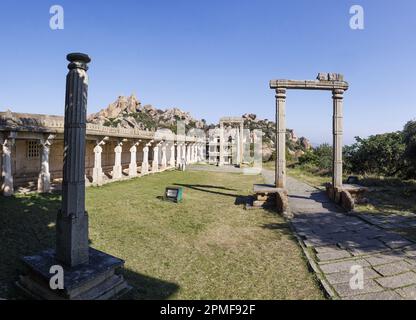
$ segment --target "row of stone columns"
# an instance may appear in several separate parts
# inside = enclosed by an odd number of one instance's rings
[[[153,151],[152,172],[159,172],[159,154],[161,151],[161,156],[160,169],[163,170],[184,164],[196,163],[205,159],[204,153],[205,149],[203,143],[191,143],[179,142],[175,143],[162,141],[158,142],[151,140],[143,145],[143,159],[141,167],[141,175],[145,175],[149,173],[149,148],[154,144]],[[1,188],[3,195],[8,196],[13,194],[12,154],[12,149],[15,139],[12,137],[0,137],[0,141],[2,152],[2,183]],[[54,135],[49,135],[39,140],[41,168],[38,178],[37,187],[38,192],[43,193],[51,192],[51,176],[49,166],[50,149],[54,139]],[[108,139],[108,137],[101,140],[97,140],[94,150],[94,165],[92,175],[92,184],[98,186],[102,185],[104,181],[104,173],[102,167],[102,157],[103,147]],[[118,141],[114,151],[115,155],[112,176],[113,180],[118,180],[122,178],[123,174],[121,158],[123,146],[123,141]],[[137,155],[137,147],[143,143],[140,139],[131,145],[130,150],[130,161],[127,175],[131,178],[138,176]],[[167,156],[167,150],[168,146],[170,150],[169,162]]]

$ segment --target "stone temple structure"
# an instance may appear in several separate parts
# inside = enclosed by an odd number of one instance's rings
[[[174,168],[187,160],[188,164],[197,162],[205,159],[206,140],[191,135],[173,136],[173,141],[164,140],[154,132],[134,129],[116,128],[86,123],[85,166],[86,185],[93,185],[97,186],[114,181],[132,178],[137,176],[155,173]],[[62,169],[64,150],[64,118],[60,116],[16,113],[8,111],[0,113],[0,163],[2,175],[0,182],[2,195],[10,196],[17,190],[47,192],[59,187],[62,182]],[[186,152],[199,150],[188,157]]]
[[[244,134],[244,119],[240,117],[221,117],[218,128],[210,130],[208,146],[209,147],[208,155],[209,163],[221,166],[226,165],[231,165],[242,166],[244,150],[247,138]]]

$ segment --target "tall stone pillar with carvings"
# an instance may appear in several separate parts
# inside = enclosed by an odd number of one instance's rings
[[[4,196],[12,196],[14,193],[14,183],[12,171],[12,147],[14,144],[14,138],[8,136],[4,138],[0,137],[0,142],[2,149],[2,179],[1,190]]]
[[[48,249],[35,256],[23,257],[23,261],[28,268],[28,273],[21,276],[17,284],[27,294],[36,299],[69,300],[95,300],[112,299],[128,288],[123,276],[115,273],[116,270],[124,265],[124,261],[115,257],[89,247],[88,224],[88,217],[85,206],[85,149],[87,96],[88,78],[86,73],[90,59],[86,54],[74,53],[66,57],[70,61],[66,84],[63,175],[61,208],[58,212],[56,226],[56,250]],[[51,267],[55,267],[56,272],[61,272],[63,279],[63,288],[59,290],[54,290],[50,287]]]
[[[343,96],[344,90],[337,89],[333,91],[333,168],[332,183],[335,190],[341,191],[342,187],[342,170],[343,162],[342,158],[343,138],[343,128],[342,124],[343,120]]]
[[[286,93],[286,88],[277,88],[276,91],[276,153],[275,176],[275,183],[277,188],[286,188],[286,132],[285,115]]]

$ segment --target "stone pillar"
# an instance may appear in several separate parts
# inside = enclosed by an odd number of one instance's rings
[[[162,153],[161,158],[161,169],[164,170],[167,168],[167,143],[165,142],[161,144],[161,149]]]
[[[239,138],[240,142],[240,166],[244,161],[244,122],[241,122],[240,125],[240,134]]]
[[[113,168],[112,179],[114,180],[118,180],[122,178],[122,165],[121,161],[122,149],[122,142],[118,142],[116,147],[114,148],[115,156],[115,160]]]
[[[333,167],[332,184],[335,191],[341,191],[342,187],[342,169],[343,163],[342,159],[343,137],[343,96],[344,90],[338,89],[333,91]]]
[[[2,181],[1,190],[4,196],[10,196],[14,194],[14,187],[12,169],[12,158],[11,160],[12,152],[12,147],[14,143],[14,138],[6,138],[4,139],[0,138],[0,142],[2,147]]]
[[[97,186],[101,186],[103,184],[103,180],[102,159],[102,154],[103,148],[100,146],[105,144],[105,142],[103,141],[97,141],[97,144],[93,150],[94,152],[94,158],[93,179],[93,185]]]
[[[50,137],[43,139],[40,140],[41,152],[41,168],[38,179],[37,189],[39,193],[45,193],[50,192],[51,188],[51,182],[50,177],[51,179],[49,168],[49,156],[50,152],[51,140],[54,137]]]
[[[66,58],[70,61],[66,84],[65,114],[64,135],[64,152],[63,171],[62,194],[62,207],[58,214],[56,228],[57,232],[56,253],[56,258],[66,265],[72,267],[89,262],[88,214],[85,209],[85,150],[87,97],[88,85],[87,64],[91,61],[87,55],[75,53],[76,54],[69,54]]]
[[[152,141],[148,143],[147,143],[143,149],[143,159],[141,167],[141,175],[145,175],[148,174],[149,170],[149,166],[148,159],[149,148],[151,145]]]
[[[219,149],[220,147],[219,154],[219,166],[223,166],[224,164],[224,126],[222,122],[220,122],[220,144]]]
[[[156,144],[153,149],[153,155],[152,168],[152,172],[158,172],[159,170],[159,147],[160,143],[158,144]]]
[[[134,142],[130,149],[130,153],[131,157],[130,156],[129,173],[129,177],[133,177],[132,178],[137,176],[137,145],[139,145],[139,141],[135,143]]]
[[[87,70],[87,63],[91,60],[87,55],[79,53],[68,54],[67,58],[70,62],[66,85],[64,132],[64,153],[61,209],[58,213],[56,225],[56,250],[47,249],[36,255],[21,257],[25,266],[25,270],[16,284],[20,288],[33,299],[40,300],[99,300],[114,299],[129,287],[121,274],[116,274],[116,270],[123,267],[125,261],[89,247],[88,226],[88,215],[85,209],[85,163],[87,92],[88,81]],[[61,266],[64,273],[63,288],[58,290],[52,289],[51,285],[52,267]]]
[[[191,163],[191,145],[188,143],[186,146],[186,163],[187,165]]]
[[[241,163],[241,149],[240,136],[240,132],[239,128],[236,128],[235,142],[236,152],[236,161],[235,165],[238,165],[238,167]]]
[[[182,164],[186,164],[186,143],[184,143],[186,142],[182,143],[182,159],[181,157],[182,161],[181,159]]]
[[[181,156],[182,144],[178,142],[177,141],[176,148],[177,149],[176,156],[176,165],[179,167],[180,166],[182,162],[181,159],[182,159]]]
[[[276,91],[276,154],[275,183],[277,188],[286,188],[286,133],[285,114],[286,92],[286,88],[277,88]]]
[[[170,167],[175,167],[175,143],[172,141],[170,148],[170,159],[169,163]]]

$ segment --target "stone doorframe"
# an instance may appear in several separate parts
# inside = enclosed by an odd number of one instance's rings
[[[224,130],[224,124],[237,125],[237,146],[236,144],[237,150],[237,159],[238,165],[242,165],[243,153],[243,139],[244,123],[244,119],[240,117],[222,117],[219,122],[220,126],[220,139],[219,166],[222,166],[224,163],[224,135],[225,137]]]
[[[275,90],[276,94],[276,155],[275,180],[276,188],[286,190],[286,127],[285,120],[286,90],[292,89],[311,90],[321,90],[332,91],[333,107],[333,154],[332,177],[332,184],[327,187],[328,192],[331,199],[337,202],[341,201],[342,186],[342,149],[343,127],[342,123],[343,117],[342,113],[343,103],[343,94],[349,87],[348,83],[344,80],[343,75],[331,73],[319,73],[316,80],[270,80],[270,88]]]

